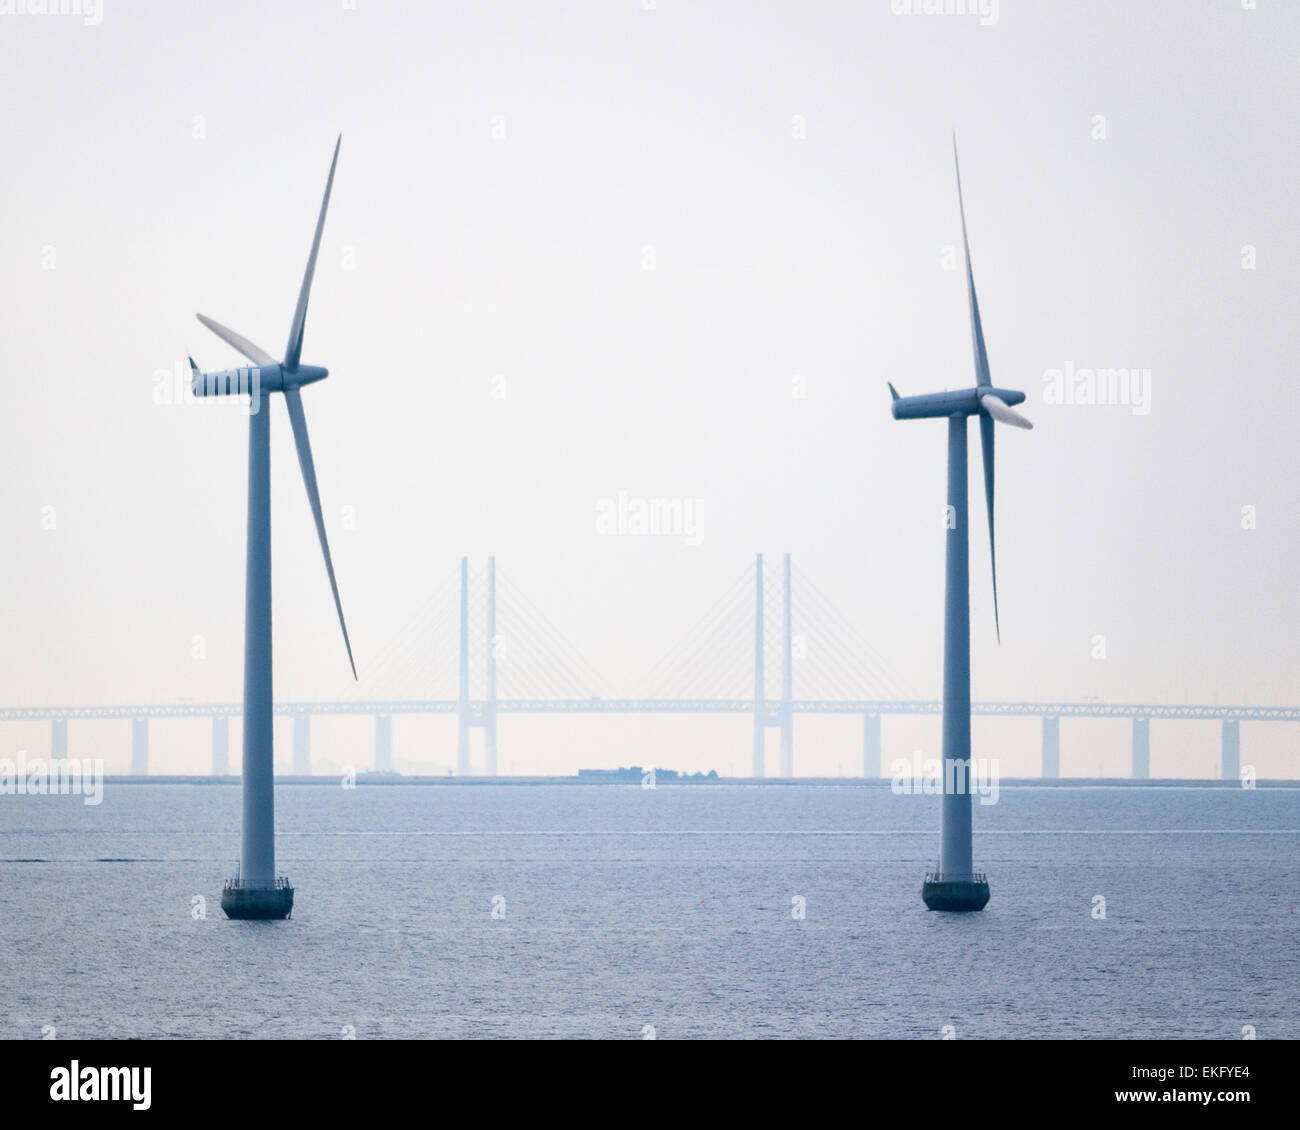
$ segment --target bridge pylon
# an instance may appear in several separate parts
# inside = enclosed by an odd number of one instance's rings
[[[457,759],[457,776],[468,776],[470,767],[470,743],[469,739],[470,723],[469,676],[469,625],[468,603],[469,599],[468,558],[462,555],[460,566],[460,611],[459,616],[460,632],[457,718],[458,724]]]
[[[460,611],[459,664],[457,710],[457,776],[470,775],[470,737],[472,728],[482,728],[484,732],[484,775],[497,776],[497,754],[498,750],[496,665],[499,643],[496,633],[496,592],[495,557],[490,555],[488,559],[485,629],[486,694],[482,701],[472,701],[470,695],[469,558],[462,555],[460,574]]]
[[[486,628],[486,696],[483,715],[485,762],[485,775],[494,776],[498,775],[497,762],[497,716],[496,665],[498,642],[496,628],[495,557],[488,556],[488,582]]]
[[[792,582],[790,553],[784,554],[783,593],[782,670],[781,697],[775,702],[767,702],[765,695],[765,651],[763,554],[756,554],[755,574],[755,660],[753,714],[754,726],[753,777],[765,777],[765,736],[767,726],[779,728],[781,736],[779,777],[786,778],[794,777],[793,750]]]

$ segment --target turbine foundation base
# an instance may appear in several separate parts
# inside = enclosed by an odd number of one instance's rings
[[[949,877],[928,873],[923,880],[922,897],[928,909],[949,912],[972,912],[982,910],[990,899],[990,891],[986,876],[982,874]]]
[[[270,920],[283,920],[291,917],[294,899],[294,890],[285,878],[278,878],[273,884],[245,882],[238,879],[227,880],[222,890],[221,907],[229,919]]]

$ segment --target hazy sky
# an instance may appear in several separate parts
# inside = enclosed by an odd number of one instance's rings
[[[344,606],[361,674],[469,555],[497,564],[603,676],[606,694],[646,694],[649,670],[763,551],[774,573],[785,550],[917,695],[939,694],[945,431],[941,421],[893,422],[885,381],[907,394],[974,383],[963,274],[944,253],[961,242],[949,134],[958,131],[974,264],[995,384],[1025,390],[1034,432],[999,431],[998,518],[1002,644],[994,640],[976,431],[971,430],[973,690],[976,698],[1300,703],[1296,415],[1300,7],[1279,1],[1000,2],[996,16],[895,14],[888,0],[693,4],[681,0],[423,5],[106,3],[96,26],[75,15],[0,15],[0,190],[3,580],[0,679],[5,704],[236,701],[241,691],[246,419],[229,403],[161,403],[159,371],[229,367],[239,358],[194,320],[202,310],[281,356],[335,136],[344,140],[307,326],[304,359],[332,372],[303,394]],[[282,404],[272,404],[276,698],[333,699],[353,692]],[[748,718],[505,720],[500,765],[527,773],[633,761],[748,771]],[[1067,367],[1149,370],[1150,407],[1045,403],[1046,372]],[[699,538],[602,533],[597,510],[617,495],[699,501]],[[799,722],[796,753],[802,772],[857,771],[861,719]],[[1064,726],[1064,772],[1127,771],[1128,725]],[[1217,725],[1155,727],[1153,773],[1213,773]],[[1005,757],[1004,771],[1037,771],[1038,726],[976,721],[976,755]],[[154,769],[207,769],[208,727],[195,723],[154,726]],[[454,764],[454,728],[450,719],[397,723],[397,761]],[[1242,757],[1272,776],[1298,772],[1295,729],[1246,726]],[[317,722],[316,758],[370,763],[371,723]],[[73,725],[72,751],[126,765],[129,725]],[[936,719],[885,724],[888,753],[937,748]],[[0,725],[4,751],[47,748],[44,726]]]

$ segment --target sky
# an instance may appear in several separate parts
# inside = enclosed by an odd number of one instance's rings
[[[763,554],[774,575],[785,552],[910,694],[937,698],[941,678],[945,429],[936,421],[892,421],[886,381],[907,395],[974,383],[951,138],[959,142],[970,242],[994,384],[1024,391],[1034,430],[998,432],[997,519],[1001,644],[995,639],[976,432],[970,434],[972,674],[975,699],[1298,705],[1296,343],[1300,8],[1280,0],[969,4],[969,14],[911,14],[901,0],[688,3],[678,0],[430,5],[313,3],[190,5],[107,0],[84,15],[0,11],[0,133],[8,171],[0,181],[1,480],[0,695],[5,706],[236,701],[241,697],[246,425],[239,405],[183,398],[189,355],[209,370],[240,360],[193,317],[203,311],[281,356],[336,136],[343,138],[302,358],[331,372],[303,393],[339,585],[362,683],[352,683],[282,404],[271,404],[276,699],[384,698],[394,640],[413,639],[438,693],[454,685],[455,623],[428,610],[453,591],[462,554],[481,576],[487,557],[600,677],[598,694],[649,694],[654,669]],[[500,767],[520,774],[633,763],[748,773],[752,723],[743,717],[505,718]],[[860,772],[863,721],[849,717],[798,721],[795,764],[808,775]],[[1153,775],[1214,775],[1219,749],[1216,723],[1155,723]],[[1064,774],[1127,773],[1128,723],[1064,723]],[[1037,721],[975,719],[973,749],[1012,776],[1038,771]],[[397,768],[436,771],[456,763],[453,719],[397,719]],[[312,753],[321,771],[372,761],[373,722],[360,717],[315,722]],[[202,721],[153,724],[154,771],[206,771],[210,728]],[[1241,756],[1264,776],[1300,776],[1296,726],[1246,724]],[[1132,370],[1139,403],[1063,403],[1056,372]],[[602,518],[620,496],[688,505],[693,527],[641,535]],[[72,723],[70,752],[126,768],[130,723]],[[885,721],[886,757],[937,754],[938,718]],[[0,722],[0,755],[48,749],[48,725]],[[708,672],[749,670],[744,629]],[[811,661],[795,668],[795,696],[824,697]],[[832,641],[809,635],[805,645],[827,671]],[[277,728],[277,763],[289,759],[288,720]]]

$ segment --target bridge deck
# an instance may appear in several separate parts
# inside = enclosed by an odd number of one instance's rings
[[[1193,705],[1045,701],[1041,702],[973,702],[970,709],[977,715],[1101,718],[1148,718],[1265,721],[1300,721],[1300,707],[1266,707],[1223,704]],[[494,703],[497,714],[753,714],[755,703],[747,699],[675,699],[593,698],[585,699],[499,699]],[[164,703],[129,705],[66,705],[0,708],[0,721],[39,721],[124,718],[174,718],[242,715],[241,703]],[[456,699],[439,700],[385,700],[330,702],[280,702],[274,707],[277,715],[364,715],[457,714],[460,704]],[[791,699],[788,706],[792,714],[922,715],[942,713],[940,700],[821,700]],[[490,711],[492,702],[476,698],[468,703],[472,713],[479,717]],[[764,702],[765,709],[782,709],[785,703],[775,698]]]

